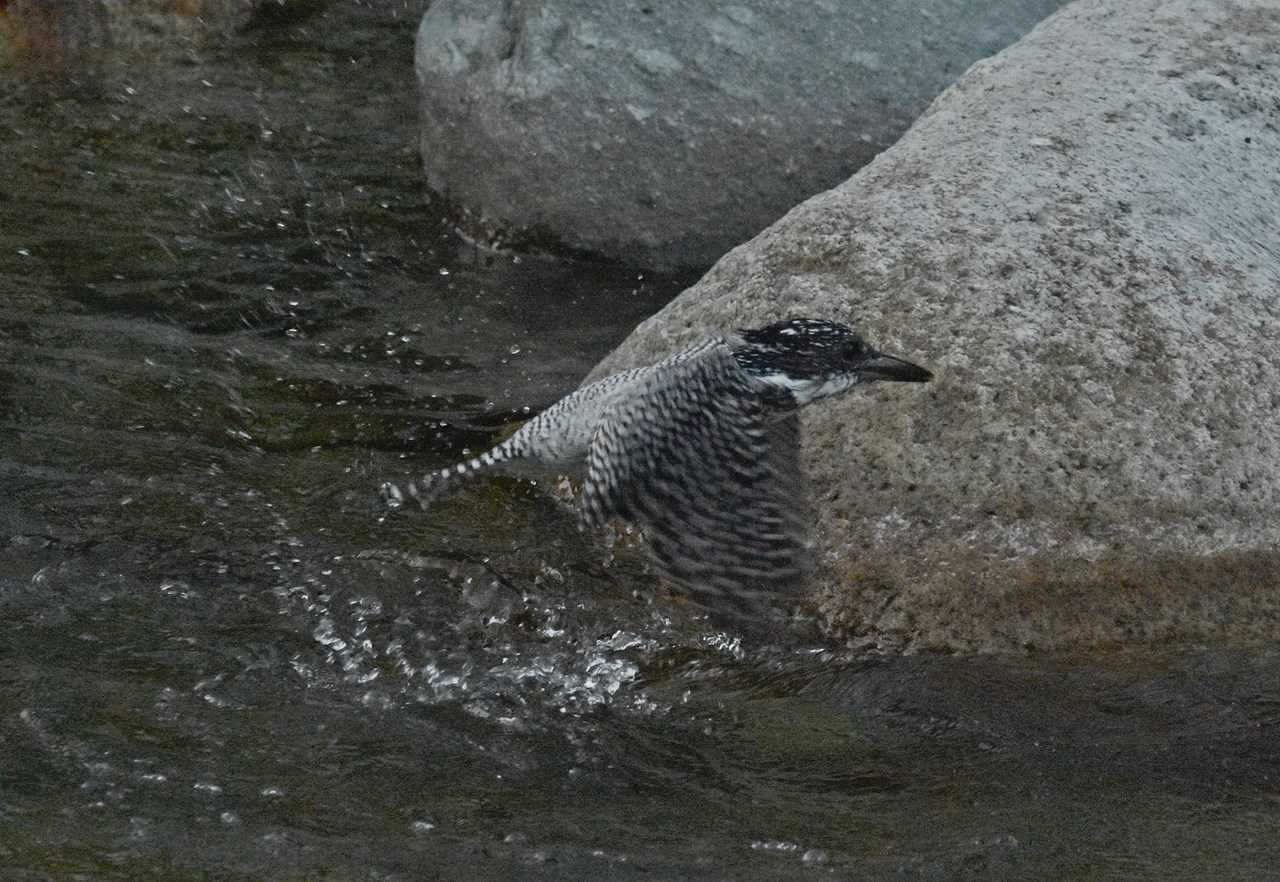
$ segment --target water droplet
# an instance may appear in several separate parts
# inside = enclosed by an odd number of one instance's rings
[[[754,850],[776,853],[784,853],[797,851],[799,847],[796,843],[779,840],[757,840],[752,842],[750,847]]]
[[[801,859],[802,863],[807,866],[817,866],[826,863],[827,857],[825,850],[818,848],[812,848],[805,851]]]

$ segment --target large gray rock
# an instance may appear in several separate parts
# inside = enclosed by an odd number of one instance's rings
[[[823,563],[818,596],[825,620],[840,632],[907,646],[978,649],[1047,648],[1130,640],[1280,638],[1280,85],[1280,6],[1272,0],[1079,0],[994,58],[976,65],[937,101],[899,142],[843,185],[804,203],[754,240],[730,253],[704,279],[640,329],[599,372],[649,360],[716,326],[750,326],[782,314],[823,315],[854,322],[881,346],[936,370],[931,388],[881,388],[808,412],[808,460],[820,488]]]
[[[974,61],[1007,45],[1060,5],[1063,0],[841,0],[837,2],[670,0],[605,4],[583,0],[435,0],[422,20],[416,55],[422,118],[421,145],[429,184],[467,216],[463,224],[478,236],[590,252],[656,268],[705,267],[801,200],[844,179],[899,137],[930,100]]]

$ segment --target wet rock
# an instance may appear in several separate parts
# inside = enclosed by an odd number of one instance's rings
[[[1006,0],[996,4],[957,0],[927,4],[899,2],[781,3],[752,0],[729,5],[703,0],[610,4],[548,0],[435,0],[422,20],[416,55],[422,118],[421,146],[429,185],[452,201],[472,233],[519,246],[547,246],[602,255],[656,268],[706,267],[731,247],[766,226],[798,201],[839,182],[894,141],[934,96],[976,60],[1002,48],[1060,5],[1062,0]]]
[[[276,25],[287,25],[302,20],[324,8],[330,0],[100,0],[109,10],[118,46],[130,48],[139,48],[227,37],[235,30]]]
[[[73,74],[92,72],[94,67],[112,54],[165,50],[184,50],[211,37],[224,38],[236,30],[293,24],[321,10],[330,0],[0,0],[0,60],[16,64],[19,69],[49,70]],[[395,0],[379,0],[389,5]]]
[[[779,315],[817,315],[852,321],[883,347],[931,367],[938,378],[924,389],[877,388],[807,411],[807,454],[821,497],[822,572],[817,596],[825,619],[839,633],[906,647],[996,650],[1059,647],[1133,640],[1220,640],[1279,637],[1280,447],[1280,71],[1280,8],[1266,0],[1207,6],[1187,0],[1083,0],[1061,11],[1011,48],[975,66],[939,99],[900,141],[846,183],[801,205],[750,243],[728,254],[703,280],[639,329],[598,372],[645,362],[715,326],[752,326]]]
[[[0,3],[0,61],[25,69],[41,71],[62,71],[96,63],[105,49],[110,45],[110,35],[105,8],[101,0],[12,0]]]

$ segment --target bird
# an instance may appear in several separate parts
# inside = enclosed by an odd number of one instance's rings
[[[928,382],[933,373],[909,361],[876,350],[848,325],[825,319],[795,317],[756,328],[717,333],[657,363],[617,373],[584,386],[548,407],[491,450],[402,487],[388,482],[381,495],[395,508],[411,497],[424,507],[467,478],[498,468],[529,462],[549,471],[583,475],[578,514],[585,528],[601,528],[616,518],[636,524],[645,538],[659,574],[715,617],[737,623],[778,615],[775,600],[800,582],[806,570],[807,494],[799,457],[801,442],[798,412],[807,405],[877,381]]]

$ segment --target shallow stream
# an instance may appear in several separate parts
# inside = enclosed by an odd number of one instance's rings
[[[1280,879],[1280,655],[1273,647],[1145,648],[1069,657],[875,657],[821,645],[749,646],[701,621],[654,583],[627,542],[609,551],[543,490],[509,478],[483,481],[428,513],[385,510],[376,488],[484,448],[514,421],[572,389],[595,361],[689,282],[628,269],[483,252],[460,240],[422,188],[416,143],[411,39],[421,5],[335,1],[311,17],[244,30],[225,43],[96,72],[94,82],[20,80],[0,100],[0,627],[0,880],[323,880]]]

